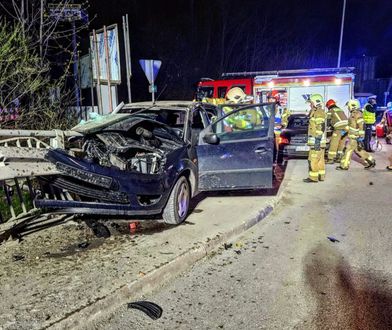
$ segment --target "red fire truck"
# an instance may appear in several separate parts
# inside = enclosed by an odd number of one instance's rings
[[[247,77],[249,78],[241,78],[225,79],[215,80],[208,78],[202,78],[200,82],[198,83],[197,88],[197,98],[224,98],[228,90],[234,87],[238,87],[242,88],[247,95],[253,95],[253,78]]]
[[[293,113],[303,113],[308,111],[309,107],[305,102],[310,95],[317,93],[322,95],[325,101],[332,98],[336,101],[339,106],[343,108],[347,101],[353,97],[354,89],[354,68],[350,67],[344,67],[342,68],[325,68],[252,72],[246,72],[224,73],[221,80],[203,79],[198,83],[198,95],[202,97],[215,98],[224,98],[228,90],[233,87],[242,87],[246,94],[254,96],[254,101],[258,103],[263,102],[267,102],[269,97],[279,95],[280,107],[287,108]]]

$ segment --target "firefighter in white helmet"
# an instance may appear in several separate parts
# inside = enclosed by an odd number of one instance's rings
[[[234,129],[242,130],[250,129],[255,125],[261,124],[262,120],[259,113],[254,108],[250,108],[239,112],[235,115],[226,117],[226,122]],[[249,96],[239,87],[232,87],[227,93],[225,97],[227,104],[243,104],[245,105],[249,103],[253,100],[253,96]],[[223,106],[222,109],[225,114],[235,110],[235,108],[227,106],[227,107]]]
[[[324,159],[326,143],[325,133],[326,115],[323,105],[323,97],[319,94],[312,94],[308,101],[311,105],[311,109],[309,115],[308,142],[310,149],[308,158],[309,166],[309,171],[308,178],[304,179],[304,182],[313,183],[325,180],[325,161]]]
[[[347,105],[350,112],[350,116],[348,120],[349,132],[348,131],[349,142],[344,155],[341,161],[340,166],[337,167],[338,170],[348,170],[353,152],[359,156],[364,162],[367,169],[375,167],[376,163],[372,156],[368,154],[365,150],[364,143],[364,120],[360,108],[360,104],[357,99],[353,99],[349,101],[348,100]]]

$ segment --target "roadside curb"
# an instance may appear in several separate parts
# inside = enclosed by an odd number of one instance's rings
[[[89,304],[78,309],[66,315],[60,319],[43,327],[45,329],[85,329],[87,328],[112,312],[121,305],[135,298],[153,291],[176,277],[187,270],[194,264],[205,257],[224,243],[233,239],[246,231],[267,217],[272,212],[279,202],[283,195],[289,180],[285,179],[281,182],[277,195],[268,199],[262,209],[258,211],[257,215],[252,218],[243,221],[238,225],[231,229],[217,235],[206,242],[200,243],[184,252],[171,261],[156,269],[152,270],[141,277],[115,290],[106,296],[95,300]],[[285,177],[289,177],[294,167],[287,165]]]

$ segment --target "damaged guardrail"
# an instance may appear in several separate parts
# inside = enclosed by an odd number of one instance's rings
[[[58,173],[54,165],[45,160],[46,151],[50,148],[60,148],[65,149],[67,138],[75,136],[80,136],[80,132],[55,130],[50,131],[38,130],[6,130],[2,129],[0,132],[0,223],[23,218],[27,215],[37,213],[33,201],[37,194],[42,190],[36,178],[39,176],[53,175]]]

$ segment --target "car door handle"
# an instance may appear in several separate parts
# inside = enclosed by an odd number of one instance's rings
[[[257,154],[265,154],[267,152],[266,148],[263,147],[259,148],[255,149],[254,153],[255,152]]]

